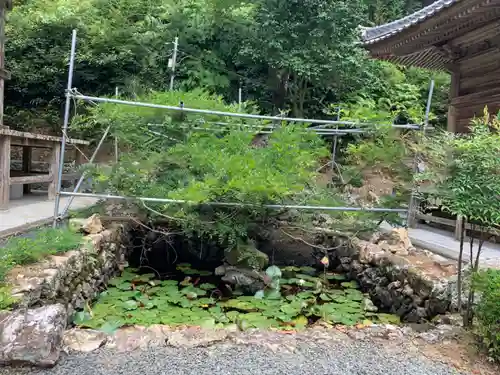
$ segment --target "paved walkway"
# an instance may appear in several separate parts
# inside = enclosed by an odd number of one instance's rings
[[[460,242],[454,239],[453,233],[421,224],[418,228],[409,228],[409,236],[414,246],[428,250],[440,255],[458,261]],[[480,264],[484,267],[491,267],[500,268],[500,244],[485,242],[480,257]],[[465,261],[469,261],[470,242],[468,240],[464,245],[464,251]],[[381,228],[385,230],[390,228],[389,224],[384,223]],[[474,246],[474,257],[477,250],[477,243]]]
[[[11,200],[8,210],[0,210],[0,237],[7,236],[19,232],[28,230],[32,228],[50,223],[53,219],[54,207],[54,201],[49,201],[46,194],[38,194],[34,193],[17,200]],[[97,199],[93,198],[78,197],[74,199],[70,209],[80,209],[91,206],[97,202]],[[68,197],[61,197],[61,210],[64,208],[70,198]]]

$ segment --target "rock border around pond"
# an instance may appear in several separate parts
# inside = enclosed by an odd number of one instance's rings
[[[436,275],[422,267],[418,267],[418,262],[414,258],[429,259],[429,263],[435,266],[444,268],[450,265],[445,259],[431,260],[432,255],[423,251],[415,249],[409,240],[406,229],[394,229],[390,234],[381,234],[373,236],[370,240],[352,239],[328,254],[332,263],[337,265],[337,269],[348,274],[350,278],[359,282],[365,292],[369,292],[370,296],[379,307],[399,316],[405,322],[419,322],[425,320],[430,320],[437,315],[447,313],[452,305],[456,288],[456,275],[444,276]]]
[[[106,286],[108,280],[124,268],[130,249],[128,235],[129,227],[122,225],[112,225],[106,230],[102,225],[98,216],[94,215],[87,220],[75,220],[70,224],[87,234],[80,248],[68,252],[61,255],[49,257],[40,262],[27,266],[14,268],[6,279],[12,289],[13,295],[17,300],[13,311],[0,311],[0,364],[7,365],[27,364],[45,367],[55,365],[60,355],[64,331],[75,310],[83,308],[94,299]]]

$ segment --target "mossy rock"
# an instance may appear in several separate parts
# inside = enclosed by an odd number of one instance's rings
[[[227,263],[234,266],[242,268],[258,270],[262,270],[267,267],[269,263],[269,259],[267,255],[257,249],[252,241],[247,242],[249,243],[240,243],[236,246],[228,251],[226,251],[225,258]]]

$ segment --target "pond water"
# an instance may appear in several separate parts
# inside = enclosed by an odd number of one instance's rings
[[[311,267],[281,267],[271,266],[265,272],[267,282],[264,288],[253,295],[245,295],[243,291],[228,285],[208,270],[198,270],[186,263],[176,265],[177,272],[167,279],[158,280],[153,273],[141,274],[135,269],[127,269],[119,276],[110,281],[108,289],[102,292],[97,300],[89,310],[75,313],[74,322],[77,326],[110,331],[125,325],[139,325],[148,326],[153,324],[201,326],[207,328],[220,327],[235,324],[241,329],[258,328],[301,329],[321,319],[332,324],[354,325],[360,323],[368,324],[372,322],[395,323],[400,322],[397,316],[376,312],[368,296],[362,293],[356,281],[347,281],[345,275],[322,271]]]

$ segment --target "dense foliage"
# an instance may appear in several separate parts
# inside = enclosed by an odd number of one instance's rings
[[[420,1],[318,0],[297,1],[171,0],[85,0],[77,2],[66,0],[18,0],[10,13],[7,28],[6,63],[13,76],[6,87],[6,121],[10,126],[28,128],[53,126],[55,130],[59,128],[66,81],[71,29],[78,29],[78,52],[73,86],[86,94],[113,95],[116,86],[125,94],[136,92],[138,87],[163,91],[167,88],[170,75],[168,60],[172,54],[174,37],[179,36],[179,47],[175,85],[178,90],[188,91],[197,88],[222,96],[227,103],[238,99],[238,87],[242,86],[244,99],[255,102],[259,112],[269,113],[285,111],[297,116],[318,117],[331,117],[330,103],[353,102],[360,97],[386,103],[397,103],[404,96],[421,104],[425,103],[431,73],[416,69],[405,69],[369,60],[359,44],[357,26],[383,23],[411,12],[422,5]],[[437,74],[438,82],[435,97],[436,113],[442,116],[448,92],[446,75]],[[186,106],[193,107],[195,103],[186,102]]]
[[[476,287],[481,294],[481,299],[475,310],[478,324],[478,332],[482,340],[482,344],[486,347],[491,357],[500,362],[500,271],[491,269],[485,272],[480,273],[476,279]]]
[[[92,170],[97,190],[132,197],[168,198],[177,201],[184,201],[189,204],[143,202],[140,206],[153,218],[173,221],[188,235],[193,234],[199,237],[209,237],[225,247],[247,239],[249,224],[253,222],[265,223],[267,219],[280,211],[261,208],[266,204],[288,204],[343,205],[339,193],[315,183],[321,159],[328,156],[329,152],[324,141],[316,134],[305,129],[307,125],[291,124],[286,125],[259,123],[226,116],[222,118],[203,114],[189,114],[173,111],[106,104],[94,107],[85,115],[77,119],[73,126],[84,132],[112,124],[112,135],[119,135],[121,144],[128,152],[122,153],[119,164],[111,166],[99,166]],[[235,113],[236,107],[222,104],[221,98],[198,92],[181,93],[175,92],[151,92],[139,98],[150,102],[173,103],[188,99],[197,103],[200,108],[216,108]],[[333,216],[340,222],[348,222],[352,229],[360,230],[362,226],[353,224],[363,216],[350,213],[339,213]],[[269,136],[255,135],[258,130],[270,125],[278,127]],[[210,202],[232,203],[232,207],[205,205]]]

